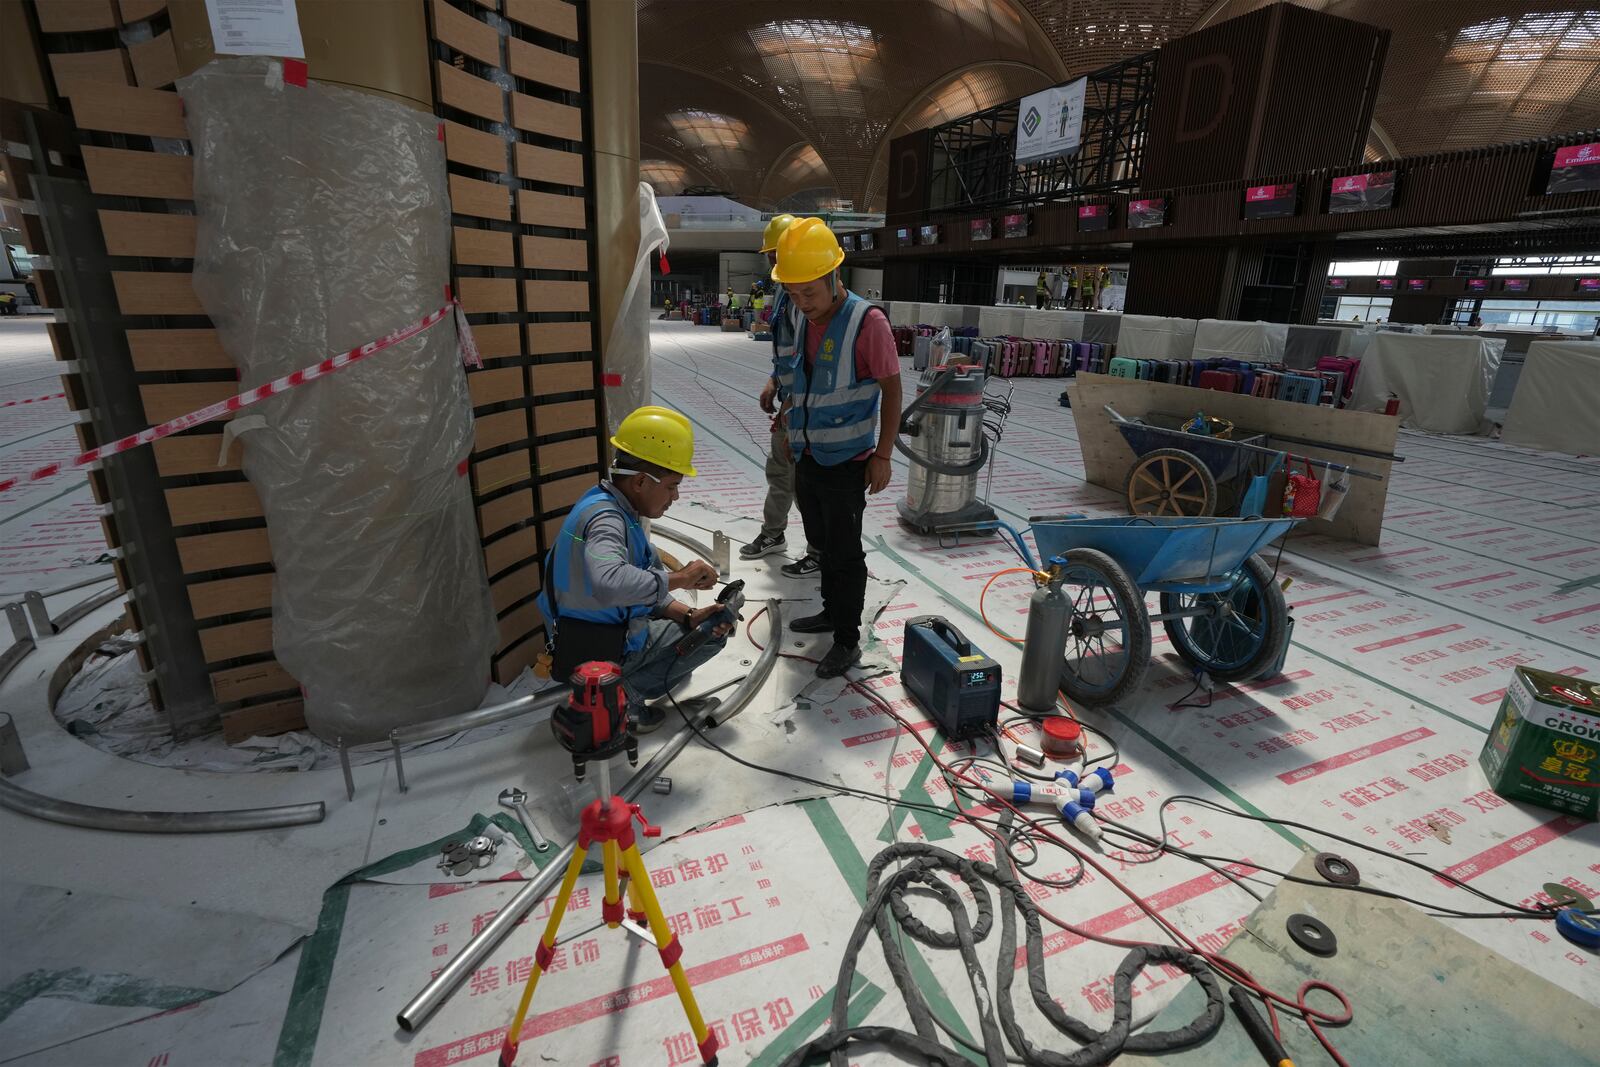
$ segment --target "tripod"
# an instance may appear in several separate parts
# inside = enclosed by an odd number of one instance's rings
[[[599,759],[599,798],[581,811],[579,838],[535,954],[535,966],[528,978],[513,1021],[506,1034],[499,1058],[500,1067],[511,1067],[517,1053],[522,1027],[539,980],[555,954],[557,932],[591,845],[601,843],[605,890],[601,914],[608,927],[615,929],[622,923],[624,909],[622,899],[623,886],[628,896],[628,916],[635,924],[647,921],[662,962],[669,973],[706,1066],[716,1066],[717,1039],[706,1026],[681,963],[682,944],[669,929],[635,840],[632,822],[636,817],[646,837],[658,837],[661,829],[648,823],[639,806],[611,793],[609,757]]]

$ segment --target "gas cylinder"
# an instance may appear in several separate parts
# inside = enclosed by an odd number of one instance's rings
[[[1035,713],[1047,713],[1055,707],[1060,681],[1072,601],[1064,592],[1060,582],[1056,580],[1037,590],[1030,597],[1022,661],[1018,678],[1017,701],[1022,708]]]

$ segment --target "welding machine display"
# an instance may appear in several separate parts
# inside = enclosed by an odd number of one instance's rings
[[[929,615],[906,619],[902,665],[902,685],[927,712],[947,739],[963,739],[984,734],[996,726],[1001,690],[1001,665],[973,647],[963,634],[942,617]]]

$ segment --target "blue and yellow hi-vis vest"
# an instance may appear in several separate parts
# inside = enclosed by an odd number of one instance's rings
[[[796,461],[807,451],[822,466],[836,466],[874,448],[876,419],[881,392],[876,380],[856,378],[855,342],[871,304],[853,293],[847,293],[845,300],[826,327],[809,373],[803,351],[807,323],[796,305],[787,309],[794,332],[794,353],[780,379],[780,388],[787,388],[791,404],[787,417],[789,443]]]
[[[593,519],[604,510],[618,511],[626,522],[629,563],[644,569],[660,566],[660,561],[649,541],[641,524],[624,502],[618,500],[609,484],[603,483],[593,487],[582,496],[563,521],[556,543],[546,556],[545,585],[537,601],[552,637],[559,628],[559,619],[568,618],[602,624],[625,625],[629,627],[623,654],[632,654],[644,648],[648,635],[645,622],[654,612],[655,604],[618,605],[604,604],[595,598],[581,548],[583,537]]]

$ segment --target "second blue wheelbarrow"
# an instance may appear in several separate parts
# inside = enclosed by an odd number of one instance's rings
[[[1091,706],[1117,703],[1139,687],[1148,668],[1152,645],[1150,623],[1160,621],[1180,658],[1217,681],[1241,681],[1281,672],[1292,622],[1273,568],[1256,553],[1300,521],[1290,518],[1041,516],[1030,519],[1031,529],[1046,568],[1052,570],[1072,601],[1061,684],[1068,698]],[[1159,595],[1159,613],[1149,613],[1145,597],[1153,591]]]

